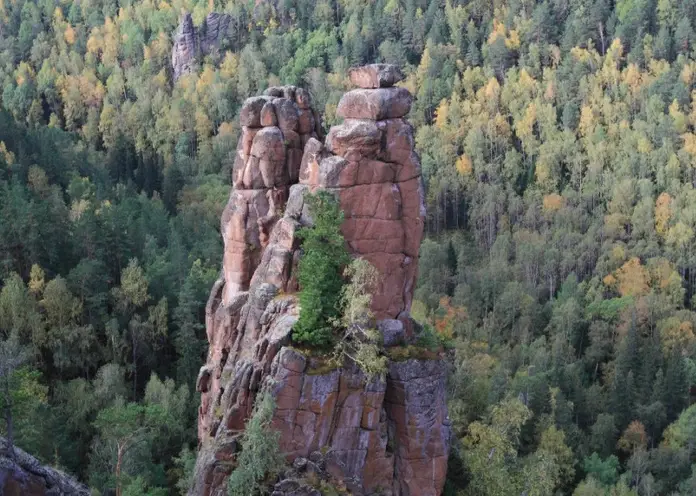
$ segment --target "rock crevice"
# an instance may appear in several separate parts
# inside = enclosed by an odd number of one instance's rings
[[[324,141],[319,114],[312,109],[309,93],[293,86],[269,88],[262,96],[247,99],[240,113],[242,129],[233,167],[233,187],[220,224],[225,247],[221,279],[213,287],[206,311],[206,329],[210,346],[207,360],[198,377],[197,388],[201,393],[198,428],[200,447],[192,495],[225,495],[227,478],[234,467],[238,443],[260,387],[270,379],[277,404],[272,426],[280,432],[280,448],[290,462],[303,463],[320,451],[322,472],[345,484],[352,494],[413,495],[439,495],[444,485],[450,436],[445,397],[446,366],[438,356],[391,361],[385,378],[369,380],[351,363],[331,371],[289,346],[291,329],[299,316],[297,270],[300,254],[297,229],[312,222],[303,195],[320,188],[335,191],[346,217],[341,229],[352,254],[369,260],[379,272],[379,285],[373,296],[372,309],[387,346],[399,346],[412,339],[413,324],[409,316],[425,213],[419,158],[414,149],[413,129],[404,118],[413,100],[407,90],[393,86],[402,76],[397,68],[382,64],[353,69],[349,76],[358,89],[346,93],[337,107],[345,122],[331,128]]]

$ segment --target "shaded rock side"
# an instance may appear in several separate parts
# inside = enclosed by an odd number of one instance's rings
[[[275,87],[245,102],[240,114],[242,129],[233,169],[233,188],[220,225],[225,248],[221,277],[213,287],[206,310],[206,329],[209,345],[207,361],[198,375],[197,390],[201,392],[198,425],[199,451],[191,496],[225,495],[227,478],[235,466],[239,441],[261,387],[271,383],[277,406],[272,426],[280,432],[280,447],[290,463],[322,453],[322,470],[355,494],[410,495],[439,495],[444,485],[449,439],[445,394],[445,365],[441,359],[413,359],[390,363],[385,379],[370,381],[352,364],[326,371],[326,362],[307,357],[290,347],[290,333],[299,315],[297,272],[300,253],[296,230],[313,222],[303,197],[318,188],[336,191],[346,215],[342,228],[351,252],[369,259],[380,272],[380,284],[372,303],[387,345],[400,345],[410,339],[410,306],[425,215],[418,157],[413,148],[413,130],[403,118],[349,120],[332,128],[324,143],[319,115],[312,110],[308,92],[296,87]],[[280,494],[300,494],[298,483],[288,482],[273,489]],[[379,96],[380,106],[391,102]]]
[[[181,18],[180,23],[174,38],[171,61],[174,81],[178,80],[181,76],[193,72],[195,65],[204,57],[210,55],[216,57],[219,53],[220,45],[226,36],[231,19],[231,15],[210,12],[200,27],[195,27],[190,13],[184,13]]]
[[[0,437],[0,494],[7,496],[89,496],[90,492],[88,488],[62,472],[42,465],[39,461],[19,448],[14,448],[15,458],[8,457],[6,440]]]

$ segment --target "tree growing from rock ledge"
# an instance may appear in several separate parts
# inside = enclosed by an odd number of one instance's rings
[[[370,378],[385,374],[387,366],[387,358],[380,353],[382,337],[381,333],[372,327],[373,316],[370,310],[372,299],[372,293],[377,283],[378,277],[378,271],[366,259],[358,258],[352,261],[344,271],[344,276],[351,281],[342,287],[340,300],[341,316],[335,323],[343,330],[341,338],[336,344],[335,353],[337,359],[348,358],[359,366],[362,371]]]
[[[238,458],[238,464],[228,480],[228,495],[233,496],[248,496],[258,494],[263,486],[263,481],[283,467],[285,461],[279,450],[279,433],[271,428],[271,423],[275,407],[275,401],[269,389],[270,384],[261,391],[255,406],[254,411],[246,426],[241,442],[241,452]]]
[[[335,196],[327,191],[319,191],[314,194],[308,194],[305,198],[310,210],[314,224],[299,231],[298,235],[302,242],[303,254],[299,264],[298,281],[301,289],[299,298],[301,311],[299,318],[293,329],[293,338],[295,342],[315,347],[328,348],[334,343],[334,324],[339,314],[339,304],[343,285],[342,270],[351,261],[340,229],[344,215]]]

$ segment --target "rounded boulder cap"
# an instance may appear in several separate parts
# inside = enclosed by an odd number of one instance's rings
[[[354,85],[360,88],[369,89],[390,87],[404,79],[404,75],[398,66],[391,64],[371,64],[349,69],[349,78]]]

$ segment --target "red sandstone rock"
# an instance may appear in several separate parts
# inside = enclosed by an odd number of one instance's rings
[[[266,102],[268,101],[268,97],[253,97],[246,100],[242,107],[240,114],[240,123],[242,126],[255,127],[261,127],[261,111]]]
[[[276,113],[278,120],[278,125],[283,132],[290,131],[295,131],[298,129],[299,121],[299,110],[294,102],[294,96],[292,100],[285,98],[275,99],[274,103],[276,107]]]
[[[260,112],[260,125],[264,127],[275,126],[277,125],[277,118],[275,112],[275,108],[272,102],[266,102],[262,108]]]
[[[390,364],[386,378],[369,381],[352,363],[329,371],[317,371],[317,362],[288,347],[291,330],[298,317],[297,269],[301,254],[296,233],[301,226],[313,223],[303,195],[322,187],[336,192],[346,217],[341,229],[352,253],[369,261],[380,274],[371,307],[390,347],[413,335],[409,312],[418,269],[417,262],[425,215],[419,158],[414,150],[413,129],[402,117],[410,109],[411,97],[402,88],[383,88],[399,79],[392,69],[376,66],[351,72],[352,80],[378,88],[351,92],[342,99],[341,114],[349,118],[329,131],[325,146],[321,141],[320,117],[310,108],[308,92],[291,86],[268,88],[265,96],[247,100],[242,110],[243,127],[233,169],[233,190],[220,222],[224,245],[222,277],[213,288],[206,310],[206,331],[209,343],[208,358],[198,377],[197,390],[201,392],[198,428],[200,443],[192,496],[225,495],[226,479],[234,465],[238,443],[260,387],[269,380],[277,403],[272,426],[280,433],[280,448],[290,462],[305,460],[320,449],[327,473],[346,483],[352,494],[439,495],[444,485],[450,434],[445,397],[445,367],[441,360],[411,360]],[[293,480],[277,485],[299,492],[300,488]]]
[[[389,64],[372,64],[364,66],[349,68],[349,77],[352,83],[356,86],[367,89],[385,87],[391,87],[403,79],[403,74],[397,66]]]
[[[343,95],[336,110],[337,116],[349,119],[368,119],[377,121],[404,117],[410,110],[412,102],[412,98],[409,92],[404,88],[395,87],[393,88],[362,89],[353,90]]]
[[[382,135],[374,121],[364,120],[348,119],[341,125],[332,127],[330,130],[326,140],[326,149],[330,152],[352,161],[358,161],[364,158],[375,158],[380,151]]]

